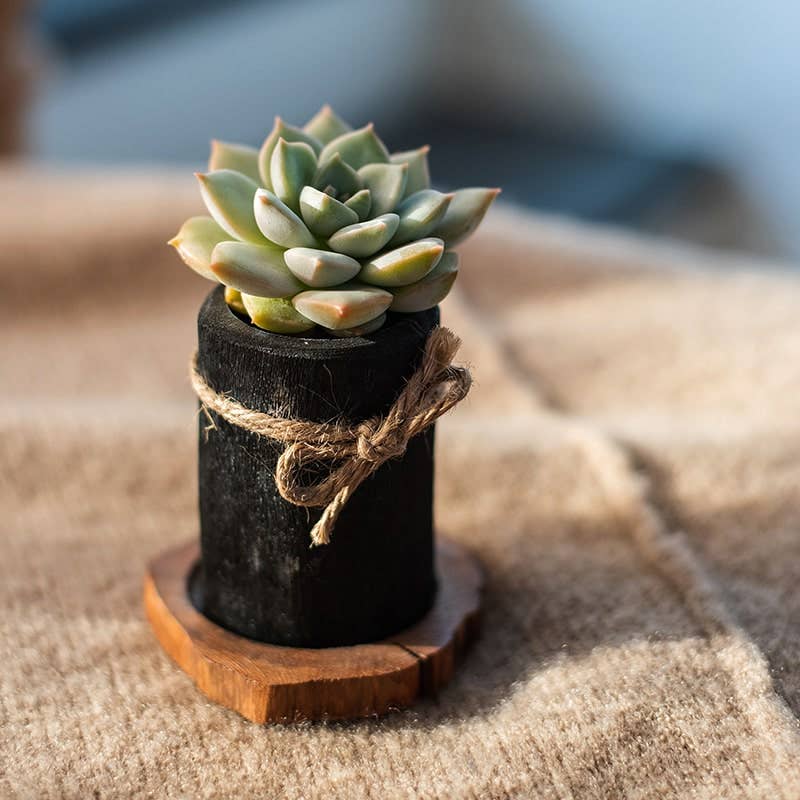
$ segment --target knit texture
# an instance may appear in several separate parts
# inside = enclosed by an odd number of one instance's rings
[[[797,798],[800,794],[800,534],[800,421],[800,285],[794,276],[694,251],[513,211],[494,210],[476,238],[465,246],[458,289],[443,307],[443,322],[465,340],[459,357],[472,365],[476,385],[468,398],[438,423],[436,516],[439,528],[476,550],[488,571],[483,634],[446,692],[408,711],[356,723],[258,727],[207,701],[161,651],[142,615],[141,582],[145,561],[166,547],[196,537],[196,407],[184,364],[195,343],[195,315],[208,285],[182,266],[164,242],[197,207],[191,178],[141,175],[57,174],[7,169],[0,173],[0,325],[0,506],[4,511],[0,556],[0,795],[5,798],[680,798]]]

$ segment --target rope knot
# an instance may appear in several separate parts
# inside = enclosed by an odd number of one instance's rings
[[[276,417],[250,409],[210,387],[197,369],[196,353],[192,361],[190,375],[193,387],[206,414],[213,411],[229,423],[255,434],[283,442],[287,446],[278,461],[275,476],[276,485],[282,497],[293,505],[325,508],[311,532],[312,545],[327,544],[338,515],[354,491],[385,462],[404,455],[409,441],[421,433],[466,396],[471,386],[471,376],[468,369],[451,365],[461,341],[449,329],[439,327],[433,330],[427,339],[423,356],[418,367],[385,415],[371,418],[352,425],[341,422],[321,423]],[[309,462],[321,467],[321,477],[310,485],[306,481]]]
[[[388,460],[400,457],[406,452],[407,441],[403,436],[403,430],[386,433],[381,426],[375,427],[374,421],[368,420],[357,426],[357,433],[356,450],[358,458],[364,461],[379,465]]]

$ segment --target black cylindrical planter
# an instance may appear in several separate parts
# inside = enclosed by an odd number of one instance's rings
[[[212,413],[217,428],[206,433],[207,419],[200,415],[199,482],[202,558],[190,581],[192,601],[207,617],[228,629],[257,640],[290,646],[321,647],[355,644],[383,639],[418,621],[432,607],[436,589],[433,561],[433,427],[410,442],[405,457],[384,464],[358,488],[340,513],[329,545],[310,548],[310,531],[322,511],[294,506],[281,498],[274,483],[275,466],[284,446],[231,425]],[[283,336],[262,331],[239,319],[225,304],[221,286],[207,297],[198,317],[198,368],[210,386],[249,407],[274,415],[326,422],[339,415],[351,423],[386,411],[418,364],[429,332],[438,324],[438,308],[414,314],[391,315],[385,327],[366,337],[338,339]]]

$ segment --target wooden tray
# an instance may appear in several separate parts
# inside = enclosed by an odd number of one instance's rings
[[[433,695],[449,681],[462,654],[476,634],[483,576],[477,558],[452,540],[440,539],[437,545],[438,594],[434,607],[419,623],[386,640],[353,646],[313,649],[277,646],[248,639],[216,625],[196,610],[188,598],[187,579],[199,557],[199,544],[191,543],[166,551],[149,565],[144,584],[145,611],[162,647],[211,700],[234,710],[255,723],[368,717],[409,706],[422,696]]]

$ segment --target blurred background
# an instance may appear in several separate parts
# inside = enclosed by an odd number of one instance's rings
[[[0,81],[0,150],[58,164],[203,165],[211,137],[259,145],[277,113],[300,125],[326,100],[353,125],[373,120],[392,150],[430,143],[433,178],[442,187],[471,184],[503,186],[505,199],[534,208],[666,235],[719,248],[792,259],[800,253],[800,159],[794,153],[800,137],[800,87],[797,80],[800,5],[783,0],[754,3],[735,0],[618,0],[613,4],[579,0],[251,0],[1,0],[2,66]]]

